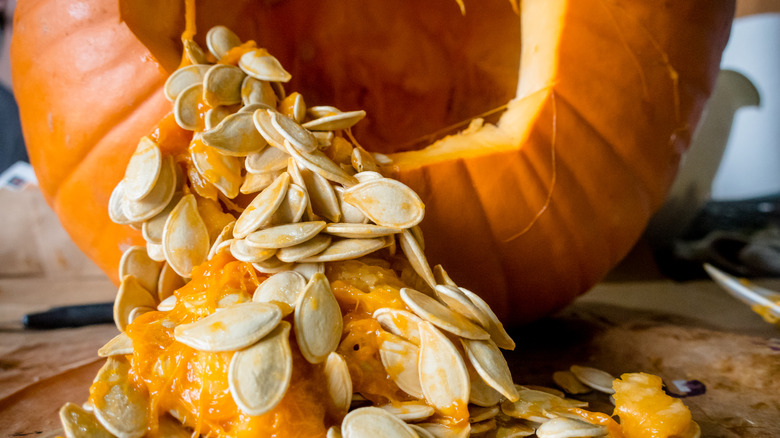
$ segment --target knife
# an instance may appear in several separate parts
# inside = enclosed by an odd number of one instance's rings
[[[54,307],[48,310],[41,312],[27,314],[23,316],[22,323],[25,329],[51,329],[75,327],[107,323],[113,323],[113,302],[98,303]]]

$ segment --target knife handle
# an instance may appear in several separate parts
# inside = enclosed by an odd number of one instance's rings
[[[71,327],[76,327],[113,322],[113,303],[96,303],[90,304],[78,305],[55,307],[43,312],[27,314],[22,319],[23,326],[28,329],[53,329]]]

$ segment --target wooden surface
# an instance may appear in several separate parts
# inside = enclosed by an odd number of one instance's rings
[[[778,437],[780,420],[780,329],[767,323],[708,281],[679,284],[663,280],[602,283],[561,313],[529,326],[514,328],[511,332],[519,347],[506,355],[517,383],[552,385],[551,373],[574,364],[593,365],[615,374],[644,371],[659,375],[666,381],[696,379],[706,383],[706,394],[684,399],[703,429],[705,437]],[[88,396],[88,387],[101,364],[95,351],[118,332],[113,325],[46,331],[26,331],[18,328],[21,315],[56,305],[111,301],[116,289],[68,242],[35,191],[11,193],[0,190],[0,202],[36,212],[27,217],[9,217],[16,209],[0,214],[3,243],[0,264],[14,263],[22,273],[2,271],[0,278],[0,437],[23,436],[41,437],[58,428],[57,409],[67,401],[83,403]],[[612,413],[606,396],[592,394],[585,397],[594,409]],[[780,290],[780,282],[774,280],[763,285]],[[9,232],[7,226],[15,222],[16,232]]]

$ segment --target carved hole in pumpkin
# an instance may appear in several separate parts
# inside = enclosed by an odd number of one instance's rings
[[[423,147],[439,137],[465,129],[468,120],[501,107],[514,97],[517,89],[520,54],[520,18],[507,0],[483,0],[466,4],[466,14],[462,16],[455,0],[435,0],[395,2],[380,0],[329,0],[314,2],[303,0],[234,0],[229,8],[219,0],[198,0],[196,10],[198,30],[196,40],[205,47],[203,39],[210,26],[222,23],[234,30],[243,40],[254,39],[278,58],[294,78],[286,87],[288,92],[299,91],[310,105],[334,105],[344,110],[365,109],[369,116],[355,128],[356,138],[371,150],[386,153]],[[184,1],[126,0],[120,2],[123,19],[166,70],[172,71],[179,63],[181,51],[179,36],[184,27]]]

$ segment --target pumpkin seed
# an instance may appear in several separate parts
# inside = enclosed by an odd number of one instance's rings
[[[510,424],[506,424],[498,425],[497,430],[495,434],[495,438],[518,438],[530,436],[535,434],[535,429],[528,425],[521,423],[514,423]]]
[[[127,334],[123,332],[113,338],[98,350],[98,356],[103,357],[108,357],[118,355],[125,355],[133,353],[133,346],[131,338]]]
[[[380,325],[383,329],[393,334],[401,337],[419,346],[420,342],[418,326],[422,319],[410,312],[404,310],[389,308],[380,308],[374,312],[372,316]]]
[[[353,149],[352,154],[352,158],[351,163],[356,172],[371,171],[378,171],[379,168],[374,160],[373,156],[366,151],[362,147],[358,146]]]
[[[535,390],[548,393],[560,398],[565,398],[565,393],[557,389],[549,387],[537,385],[514,385],[522,390],[522,388]],[[587,403],[586,402],[582,402],[586,407]],[[569,400],[571,399],[566,399]]]
[[[484,328],[490,325],[490,319],[475,305],[472,302],[459,288],[446,285],[436,285],[435,290],[437,298],[453,310],[468,318],[472,321],[477,323]]]
[[[168,204],[173,197],[177,186],[176,171],[176,165],[171,156],[166,156],[163,160],[163,164],[158,178],[151,192],[141,199],[135,201],[125,198],[122,202],[122,210],[125,217],[132,223],[139,223],[151,219],[162,211]]]
[[[316,235],[326,227],[326,222],[322,221],[312,221],[308,222],[294,223],[276,226],[251,233],[245,237],[247,245],[259,248],[277,249],[289,247],[303,243],[307,241]]]
[[[439,423],[418,423],[417,426],[436,438],[465,438],[470,436],[471,428],[470,423],[462,426],[452,425],[447,425]]]
[[[417,194],[404,184],[388,178],[382,178],[362,182],[346,190],[343,195],[344,201],[356,207],[370,219],[378,225],[394,228],[408,228],[418,224],[424,216],[424,205]]]
[[[162,246],[161,244],[155,244],[147,241],[146,247],[147,253],[149,258],[154,261],[162,263],[166,261]]]
[[[541,423],[548,421],[548,411],[557,408],[566,409],[572,407],[566,400],[549,393],[520,387],[518,390],[518,399],[513,402],[505,399],[501,404],[501,411],[505,414],[515,418],[519,418]]]
[[[239,350],[254,344],[273,330],[279,323],[283,314],[278,306],[269,303],[251,302],[245,302],[231,306],[191,323],[178,325],[174,330],[174,336],[175,340],[199,351],[214,352]]]
[[[468,402],[470,391],[468,371],[462,357],[450,340],[430,323],[426,321],[419,324],[420,340],[419,373],[422,390],[426,400],[439,412],[449,416],[460,405],[465,406]]]
[[[409,424],[409,427],[413,429],[412,430],[416,432],[419,437],[420,438],[436,438],[432,433],[416,424]]]
[[[286,271],[292,269],[292,264],[284,262],[280,260],[275,256],[266,260],[259,262],[252,263],[253,267],[260,272],[266,274],[274,274],[279,272]]]
[[[483,327],[490,335],[491,339],[495,342],[498,347],[507,350],[514,350],[515,346],[515,343],[503,327],[503,325],[487,303],[483,299],[473,292],[467,289],[461,287],[460,289],[483,314],[487,316],[489,320],[489,324]]]
[[[271,108],[276,108],[277,98],[270,84],[266,81],[261,81],[250,76],[246,76],[243,81],[241,88],[241,94],[243,105],[246,107],[255,104],[259,104],[266,105]]]
[[[324,263],[296,263],[292,265],[292,270],[301,274],[309,281],[313,275],[318,273],[325,274],[325,267]]]
[[[281,171],[288,167],[289,154],[277,148],[270,147],[250,154],[247,157],[245,161],[245,166],[248,172],[256,174],[264,174]]]
[[[312,276],[296,304],[294,314],[294,326],[296,338],[301,352],[306,360],[311,363],[319,363],[325,360],[330,353],[335,351],[341,338],[343,322],[339,305],[335,298],[325,275],[318,273]]]
[[[233,113],[225,107],[220,106],[215,108],[211,108],[206,111],[204,115],[204,122],[205,128],[208,132],[213,129],[225,118],[229,115]]]
[[[434,324],[444,330],[464,338],[482,340],[489,339],[489,334],[468,319],[453,311],[434,299],[418,291],[407,288],[401,288],[401,296],[403,300],[412,311],[421,318]]]
[[[216,59],[219,60],[233,48],[241,45],[241,40],[236,34],[226,27],[220,25],[212,27],[207,33],[206,40],[207,48]]]
[[[290,145],[285,140],[285,150],[294,157],[299,165],[306,168],[328,180],[336,182],[345,186],[350,187],[356,184],[357,180],[328,158],[323,152],[318,149],[308,153],[299,151]]]
[[[320,105],[318,106],[313,106],[307,109],[307,114],[313,119],[315,119],[323,117],[342,113],[342,111],[335,107],[331,106]]]
[[[412,401],[410,402],[402,402],[382,405],[378,407],[387,411],[402,420],[409,422],[420,421],[426,419],[434,414],[434,409],[423,402],[417,401]]]
[[[322,131],[311,132],[317,140],[319,149],[326,149],[331,146],[334,137],[334,133],[331,131],[324,132]]]
[[[161,245],[164,226],[168,216],[175,206],[176,206],[183,195],[177,191],[162,211],[147,221],[143,222],[142,229],[142,234],[145,240],[148,242]]]
[[[244,211],[239,217],[236,222],[233,233],[235,237],[240,238],[246,237],[250,233],[258,229],[270,219],[272,215],[279,207],[285,198],[290,184],[290,176],[287,172],[283,172],[274,182],[258,194],[250,203]]]
[[[372,152],[371,154],[374,159],[376,163],[382,166],[390,166],[394,163],[392,159],[387,155],[380,153],[376,152]]]
[[[422,250],[426,249],[425,248],[425,243],[423,234],[422,230],[419,225],[416,225],[411,227],[410,226],[409,230],[415,239]]]
[[[571,373],[584,384],[598,391],[608,394],[614,394],[615,392],[612,386],[613,382],[615,379],[612,375],[604,371],[595,368],[573,365],[570,368]]]
[[[215,256],[223,246],[224,242],[231,240],[233,234],[233,230],[235,225],[235,221],[232,221],[225,226],[224,226],[220,233],[215,240],[210,249],[207,259],[209,260]],[[230,242],[225,245],[229,248]]]
[[[342,438],[342,435],[338,426],[332,426],[327,430],[326,437],[327,438]]]
[[[191,40],[183,40],[183,50],[186,58],[190,63],[195,64],[205,64],[207,61],[206,55],[202,49],[195,41]]]
[[[355,176],[358,180],[361,183],[373,180],[379,180],[385,177],[382,174],[376,171],[363,171],[355,174]]]
[[[339,222],[341,219],[341,210],[335,193],[333,187],[325,178],[314,172],[296,165],[297,176],[301,181],[297,184],[303,184],[309,196],[312,212],[318,216],[325,218],[332,222]]]
[[[271,113],[276,110],[262,109],[258,109],[253,114],[253,121],[256,129],[270,145],[282,151],[286,151],[284,144],[285,139],[272,124]]]
[[[257,302],[277,304],[281,310],[283,318],[290,314],[293,310],[307,283],[307,281],[302,274],[292,271],[286,271],[273,274],[257,287],[253,295],[253,301]]]
[[[234,198],[238,195],[240,187],[242,183],[241,170],[241,163],[239,159],[235,157],[222,154],[216,149],[197,142],[193,142],[189,149],[192,161],[199,174],[207,181],[214,185],[219,191],[229,198]]]
[[[256,193],[266,188],[280,175],[280,172],[273,172],[258,174],[247,172],[242,185],[239,189],[240,193],[247,194]]]
[[[225,155],[236,156],[242,157],[261,150],[265,147],[267,143],[262,135],[255,129],[252,114],[245,112],[237,112],[226,117],[215,127],[208,131],[202,132],[201,139],[204,144],[215,148]]]
[[[180,421],[178,421],[170,416],[166,415],[159,417],[159,420],[157,432],[160,438],[191,438],[193,434],[191,430],[182,425]]]
[[[469,360],[481,377],[492,387],[501,393],[509,400],[513,402],[517,400],[519,396],[512,380],[512,376],[506,361],[497,346],[490,340],[480,340],[460,339]]]
[[[95,416],[103,427],[118,438],[139,438],[145,434],[149,418],[147,407],[148,401],[146,395],[136,388],[128,378],[130,366],[126,360],[113,356],[108,359],[95,378],[95,383],[100,382],[100,385],[93,385],[93,390],[91,396]]]
[[[112,222],[123,225],[130,224],[131,220],[126,216],[123,210],[123,205],[125,196],[124,193],[125,182],[121,179],[114,188],[110,196],[108,204],[108,214]]]
[[[542,438],[574,438],[601,437],[607,435],[608,431],[607,427],[602,425],[596,425],[580,420],[572,418],[568,418],[558,417],[550,420],[542,424],[536,431],[537,437]]]
[[[174,102],[180,93],[185,89],[195,84],[201,84],[206,73],[211,66],[206,64],[192,64],[178,69],[167,78],[164,87],[164,92],[165,96],[169,101]]]
[[[133,275],[141,286],[150,291],[156,291],[157,283],[161,268],[161,264],[149,258],[146,248],[142,246],[134,246],[127,249],[123,254],[119,263],[119,278],[123,278],[127,275]]]
[[[152,294],[142,286],[135,277],[129,275],[122,278],[113,307],[113,317],[116,325],[120,332],[124,332],[125,328],[129,323],[130,314],[135,307],[156,307],[156,301]]]
[[[346,239],[333,241],[327,249],[313,256],[301,259],[302,262],[328,262],[355,259],[381,249],[385,246],[385,241],[381,238],[375,238],[373,239]]]
[[[196,83],[186,88],[179,92],[174,102],[174,109],[173,111],[175,120],[180,127],[186,130],[195,131],[199,129],[201,125],[199,110],[199,105],[202,98],[203,90],[202,83]]]
[[[286,97],[286,92],[282,83],[280,82],[270,82],[271,86],[273,89],[277,97],[277,100],[281,101],[285,99]]]
[[[465,361],[469,376],[470,384],[470,388],[469,403],[482,407],[487,407],[496,406],[503,398],[501,394],[485,382],[470,362],[471,361]]]
[[[324,230],[325,233],[344,238],[369,238],[387,236],[393,235],[400,232],[400,230],[393,228],[369,224],[347,223],[332,223],[327,225]]]
[[[208,229],[199,214],[194,195],[190,194],[183,197],[167,218],[163,234],[163,251],[167,261],[173,270],[182,277],[190,277],[190,273],[194,267],[204,262],[208,255],[210,248]]]
[[[284,115],[276,111],[268,111],[271,118],[271,122],[277,132],[295,148],[300,151],[306,153],[310,153],[317,149],[318,143],[316,139],[311,133],[296,122],[291,118]]]
[[[368,219],[360,210],[344,201],[343,196],[345,188],[338,186],[340,187],[335,187],[336,194],[342,215],[341,221],[345,223],[349,223],[362,224],[368,222]]]
[[[132,323],[136,319],[140,316],[146,313],[156,310],[155,307],[148,307],[145,306],[141,307],[136,307],[131,310],[128,316],[128,325]]]
[[[385,369],[389,376],[400,389],[410,395],[418,399],[423,397],[418,364],[419,360],[419,347],[397,336],[388,334],[384,334],[382,343],[379,348],[380,358]]]
[[[325,361],[324,370],[328,392],[339,416],[345,415],[348,411],[351,404],[353,387],[347,364],[344,358],[336,352],[331,352]]]
[[[585,385],[579,380],[576,377],[571,371],[557,371],[552,374],[553,381],[567,393],[572,394],[584,394],[592,391],[592,389]]]
[[[233,65],[221,64],[214,64],[207,72],[203,80],[203,98],[204,102],[213,108],[222,105],[230,105],[237,104],[242,102],[241,87],[246,76],[241,69]]]
[[[497,405],[486,407],[471,405],[470,404],[468,408],[469,412],[469,422],[476,423],[488,420],[496,417],[500,413],[500,409]]]
[[[337,114],[327,115],[313,120],[303,124],[304,128],[315,131],[333,131],[347,129],[353,126],[366,116],[366,112],[362,110],[357,111],[341,112]]]
[[[268,55],[266,51],[257,49],[249,51],[242,55],[239,61],[238,66],[247,74],[257,79],[273,82],[288,82],[292,76],[284,69],[279,61],[275,57]]]
[[[307,241],[303,243],[290,247],[279,249],[277,253],[279,260],[292,263],[315,256],[321,253],[330,246],[332,240],[330,236],[320,234],[315,236]]]
[[[496,429],[497,428],[497,424],[495,419],[491,419],[480,422],[475,422],[471,424],[470,435],[476,435],[483,434]]]
[[[228,380],[230,393],[241,411],[249,415],[257,416],[265,413],[272,409],[281,401],[290,385],[293,365],[292,360],[292,354],[289,343],[290,322],[281,321],[275,329],[264,338],[252,346],[234,354],[228,367]]]
[[[418,242],[413,236],[409,230],[404,230],[399,236],[399,240],[401,248],[404,254],[414,270],[431,288],[435,288],[436,284],[430,267],[423,251]]]
[[[155,141],[145,135],[139,142],[135,151],[128,162],[123,179],[125,182],[124,189],[125,197],[130,200],[135,201],[140,200],[151,192],[160,175],[163,163],[161,150]]]
[[[60,420],[63,427],[63,431],[66,438],[113,438],[114,436],[100,424],[92,413],[73,403],[67,402],[59,411]]]
[[[268,260],[276,254],[276,249],[268,249],[255,247],[250,245],[243,239],[233,239],[230,244],[230,252],[237,260],[250,263],[259,263]]]
[[[294,92],[285,98],[280,104],[283,114],[289,117],[297,123],[301,123],[306,117],[306,105],[302,95],[296,92]]]
[[[291,183],[285,198],[280,206],[272,216],[270,221],[270,225],[279,225],[299,222],[303,217],[309,204],[309,200],[307,192],[297,184]]]
[[[177,299],[175,295],[171,295],[160,301],[157,306],[157,310],[165,312],[170,311],[174,309],[177,303]]]
[[[417,434],[405,423],[400,419],[385,410],[375,407],[365,407],[354,410],[345,416],[341,427],[342,433],[344,438],[362,438],[366,437],[381,438],[417,438]]]

